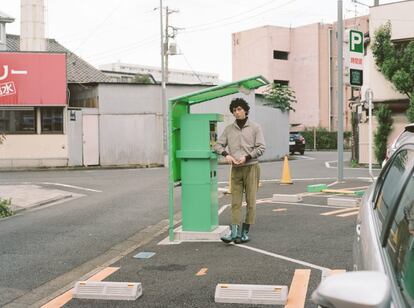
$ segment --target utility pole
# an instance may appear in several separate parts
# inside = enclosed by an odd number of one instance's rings
[[[174,55],[174,54],[170,52],[169,45],[169,38],[174,38],[176,34],[176,31],[180,28],[176,28],[169,25],[169,15],[173,13],[177,13],[180,11],[176,10],[169,10],[168,5],[166,8],[166,14],[165,39],[164,52],[165,50],[165,82],[168,83],[169,77],[169,71],[168,67],[169,61],[169,55]],[[169,31],[170,27],[173,31],[173,34],[170,34]]]
[[[337,52],[338,56],[337,60],[338,66],[338,125],[337,140],[338,156],[337,171],[338,175],[337,182],[343,182],[343,89],[344,85],[343,80],[343,4],[342,0],[338,0],[338,9],[337,34],[338,32],[337,41]]]
[[[167,5],[166,10],[166,16],[165,37],[165,45],[164,49],[165,53],[165,82],[168,83],[169,73],[168,66],[168,62],[169,36],[168,30],[169,28],[169,24],[168,17],[170,13],[170,12]]]
[[[168,108],[166,98],[166,90],[165,69],[164,65],[165,55],[164,34],[163,19],[163,11],[162,0],[160,0],[160,28],[161,50],[161,99],[162,109],[163,131],[163,152],[164,166],[168,168],[168,151],[167,128],[167,118]]]

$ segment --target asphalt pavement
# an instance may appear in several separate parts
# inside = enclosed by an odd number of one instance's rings
[[[136,306],[149,307],[240,307],[240,304],[215,303],[215,289],[218,283],[232,284],[285,285],[290,288],[296,269],[309,269],[311,273],[304,302],[306,307],[317,307],[310,301],[310,296],[321,280],[324,273],[329,270],[352,270],[352,244],[357,210],[353,209],[327,206],[327,200],[332,194],[314,194],[306,195],[306,187],[310,184],[323,183],[319,181],[301,181],[288,186],[283,186],[276,183],[263,183],[258,197],[257,214],[257,222],[251,229],[252,240],[248,244],[237,245],[218,242],[187,242],[169,245],[158,245],[167,235],[166,231],[145,245],[139,247],[124,257],[108,266],[118,268],[115,272],[103,280],[114,282],[140,282],[143,287],[143,295],[135,301],[71,299],[64,307],[132,307]],[[273,202],[270,198],[276,193],[283,194],[304,193],[303,201],[298,203]],[[369,184],[365,181],[358,180],[336,185],[341,188],[362,190]],[[220,224],[229,224],[230,208],[228,207],[220,216]],[[334,215],[320,215],[340,210],[353,215],[342,217]],[[134,258],[138,253],[155,252],[151,258],[145,259]],[[221,207],[229,203],[229,195],[220,199]],[[257,307],[267,307],[267,305],[245,305]],[[337,188],[334,184],[331,188]]]
[[[370,183],[366,168],[345,170],[346,183],[334,184],[336,170],[330,162],[335,154],[327,152],[294,157],[289,163],[294,184],[286,186],[279,185],[282,162],[262,163],[262,185],[258,194],[257,221],[251,232],[252,239],[247,245],[229,245],[219,242],[200,243],[196,242],[173,245],[157,245],[167,237],[167,221],[156,217],[167,217],[159,210],[166,207],[164,196],[160,196],[165,179],[165,169],[109,171],[109,176],[102,177],[102,171],[56,171],[30,173],[31,182],[27,182],[28,175],[24,172],[2,173],[0,179],[0,195],[13,198],[15,208],[23,214],[28,210],[51,206],[51,210],[46,212],[59,237],[55,239],[65,241],[76,250],[71,252],[65,246],[61,256],[53,252],[54,261],[49,260],[49,267],[43,265],[29,274],[34,282],[7,288],[7,281],[21,274],[16,272],[15,252],[2,253],[1,263],[9,269],[2,281],[0,300],[7,307],[39,307],[52,301],[71,289],[76,281],[85,280],[108,267],[115,268],[112,274],[101,279],[108,281],[142,282],[143,295],[135,301],[104,301],[72,299],[66,293],[65,307],[127,307],[131,306],[154,307],[239,307],[239,304],[220,304],[214,302],[214,293],[217,283],[275,285],[290,285],[297,269],[309,269],[311,273],[305,299],[305,307],[314,307],[309,298],[327,269],[352,269],[352,242],[355,226],[356,210],[342,209],[344,215],[328,213],[339,209],[326,206],[328,194],[306,194],[307,185],[320,183],[333,184],[330,188],[363,189]],[[2,243],[6,245],[14,241],[23,245],[22,256],[29,248],[34,253],[37,249],[21,237],[41,220],[27,215],[21,218],[22,223],[32,222],[23,230],[14,228],[9,234],[12,238],[3,238]],[[90,199],[97,208],[105,202],[119,199],[121,195],[126,197],[124,204],[144,203],[149,205],[131,210],[118,206],[116,202],[105,210],[105,218],[93,218]],[[275,194],[303,194],[303,201],[299,203],[272,202],[271,197]],[[229,225],[230,212],[228,195],[220,195],[220,206],[225,209],[220,218],[220,225]],[[221,190],[227,186],[228,166],[219,166],[219,177]],[[50,242],[44,253],[61,245],[42,231],[37,231],[42,238]],[[98,249],[84,241],[79,247],[77,239],[81,239],[85,234],[96,238]],[[106,231],[105,236],[96,236],[97,226],[103,223],[116,229]],[[76,211],[93,223],[87,228],[73,216]],[[132,175],[131,181],[121,186],[112,184],[120,178],[125,179],[125,174]],[[140,252],[155,252],[150,259],[137,259],[133,257]],[[67,186],[50,185],[57,174]],[[35,269],[39,261],[28,260],[25,270]],[[153,208],[153,217],[149,218],[150,205],[159,200],[162,206]],[[140,222],[137,234],[130,226],[134,218]],[[90,186],[94,188],[88,191],[79,191],[75,185]],[[58,275],[75,267],[64,279]],[[10,223],[3,224],[2,230],[7,230],[14,220],[10,219]],[[121,229],[128,229],[129,238],[121,234]],[[129,194],[130,190],[139,188],[140,193]],[[176,214],[176,219],[180,218],[179,205]],[[85,196],[78,202],[67,202]],[[66,210],[65,204],[73,204]],[[62,203],[54,210],[53,206]]]

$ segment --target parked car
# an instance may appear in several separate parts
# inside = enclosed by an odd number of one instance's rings
[[[414,134],[411,135],[403,140],[385,165],[375,183],[371,185],[362,198],[357,222],[353,253],[355,272],[330,277],[324,280],[314,292],[313,298],[316,303],[326,307],[414,307]],[[376,287],[371,289],[371,284]]]
[[[296,153],[294,152],[298,152],[302,155],[304,155],[306,142],[304,137],[298,132],[290,132],[289,141],[289,152],[292,154]]]
[[[399,135],[393,142],[390,147],[387,148],[386,156],[383,162],[382,163],[382,168],[388,160],[405,139],[412,137],[414,134],[414,123],[410,124],[406,125],[404,129]]]

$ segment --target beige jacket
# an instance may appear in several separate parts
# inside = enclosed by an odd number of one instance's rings
[[[266,146],[261,127],[251,120],[247,119],[246,123],[241,130],[237,124],[236,121],[226,127],[223,133],[218,140],[214,147],[214,151],[218,154],[222,155],[224,151],[228,148],[227,152],[237,160],[245,156],[250,155],[251,159],[247,161],[244,165],[249,165],[257,163],[260,156],[263,155]]]

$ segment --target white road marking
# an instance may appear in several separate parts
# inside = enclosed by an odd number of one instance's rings
[[[339,217],[347,217],[357,215],[359,213],[359,209],[358,211],[344,214],[338,215],[336,216]]]
[[[322,213],[319,215],[326,216],[342,213],[352,211],[358,210],[358,208],[352,207],[353,208],[348,208],[344,209],[331,211]]]
[[[220,208],[218,211],[218,215],[222,215],[220,214],[225,211],[230,205],[231,207],[231,204],[228,204],[224,205],[221,207]]]
[[[41,183],[41,184],[50,185],[60,186],[64,187],[77,189],[82,190],[94,192],[101,192],[103,191],[88,188],[82,187],[71,185],[58,183],[42,182]]]
[[[329,169],[337,169],[337,166],[331,166],[331,163],[337,163],[337,160],[333,160],[335,161],[325,161],[325,167]],[[367,170],[367,168],[355,167],[357,168],[348,167],[342,168],[345,170]],[[382,169],[378,168],[373,168],[373,170],[378,170],[378,171]]]
[[[300,260],[291,258],[277,254],[260,249],[256,248],[244,244],[242,245],[238,245],[233,243],[231,244],[237,247],[246,249],[260,253],[266,255],[279,259],[302,265],[308,267],[319,270],[323,272],[330,270],[329,268],[324,267],[320,266]]]
[[[336,178],[332,177],[323,177],[319,178],[298,178],[292,179],[293,182],[298,181],[308,181],[325,180],[333,180]],[[279,183],[280,181],[280,179],[264,179],[262,180],[259,181],[263,183],[270,182]],[[222,185],[225,184],[227,185],[228,183],[228,181],[221,181],[217,183]],[[352,179],[354,178],[350,178],[348,179]]]
[[[277,204],[283,204],[294,205],[298,205],[308,207],[326,208],[333,208],[338,209],[342,209],[345,207],[335,206],[320,205],[310,204],[303,203],[285,202],[277,202],[273,201],[268,203]]]

